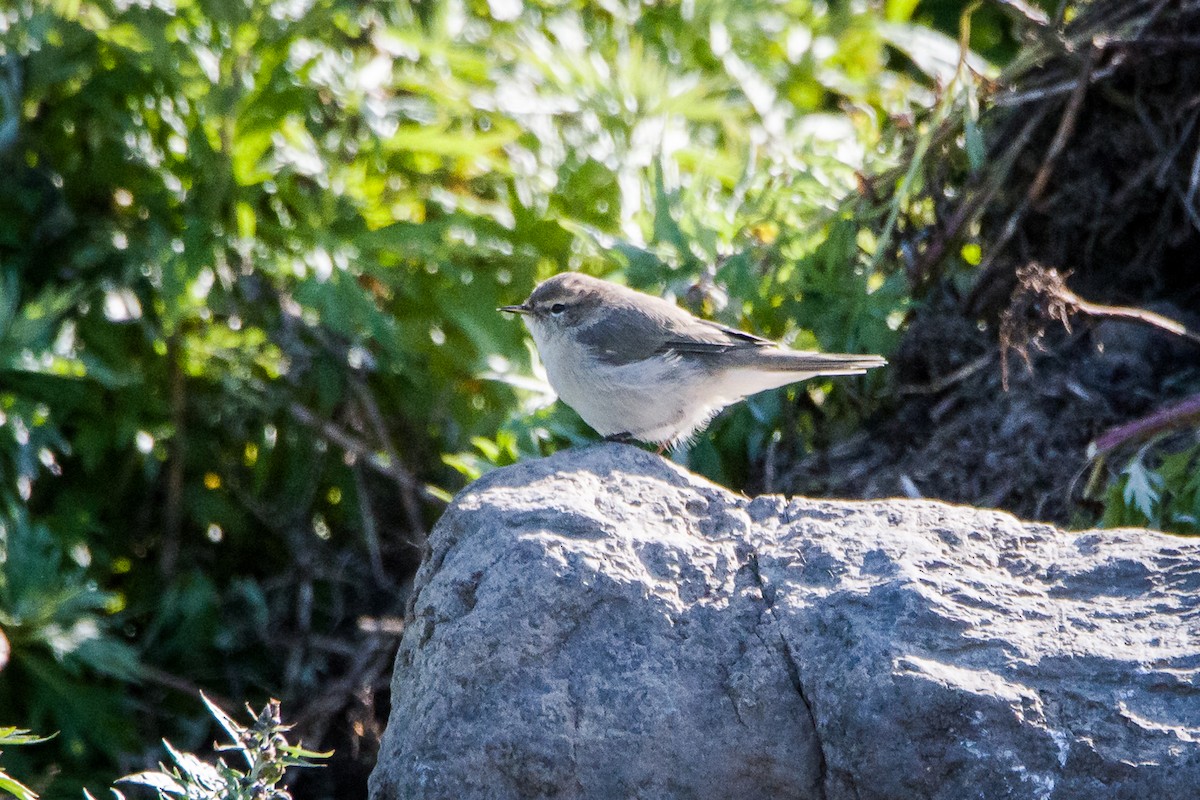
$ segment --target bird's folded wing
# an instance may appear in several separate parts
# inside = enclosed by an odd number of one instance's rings
[[[663,342],[659,350],[698,354],[716,354],[746,348],[774,347],[775,343],[767,339],[719,324],[701,321],[704,327],[693,330],[689,330],[685,336],[673,336]]]
[[[696,318],[675,306],[664,302],[647,307],[614,307],[599,321],[578,332],[579,341],[591,349],[597,358],[611,365],[627,364],[670,353],[720,353],[735,349],[773,346],[772,341],[715,323]]]

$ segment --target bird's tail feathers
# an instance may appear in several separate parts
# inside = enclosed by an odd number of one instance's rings
[[[773,371],[810,373],[814,375],[826,375],[830,376],[863,374],[870,369],[885,366],[888,361],[877,355],[840,354],[814,352],[764,349],[747,355],[752,355],[752,360],[746,365]]]

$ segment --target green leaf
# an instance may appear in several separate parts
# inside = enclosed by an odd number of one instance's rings
[[[659,160],[654,171],[654,193],[653,242],[670,245],[680,258],[688,258],[690,254],[686,238],[677,221],[671,213],[672,199],[666,187],[661,160]]]
[[[1156,508],[1161,498],[1162,476],[1155,472],[1148,470],[1143,464],[1139,456],[1130,462],[1122,473],[1125,477],[1125,483],[1122,495],[1125,505],[1136,509],[1141,516],[1148,522],[1155,520]]]
[[[918,4],[920,0],[886,0],[885,5],[885,18],[890,22],[905,22],[910,19],[914,10]]]
[[[969,51],[963,53],[956,38],[921,25],[888,22],[879,24],[879,32],[884,40],[905,54],[915,65],[929,76],[949,85],[958,73],[961,58],[975,74],[995,77],[999,70],[978,54]]]
[[[4,772],[0,770],[0,789],[19,800],[37,800],[38,795],[30,789]]]
[[[187,790],[182,783],[167,773],[160,771],[145,771],[120,778],[119,782],[145,786],[154,789],[162,794],[178,797],[187,797]]]
[[[32,734],[27,730],[13,727],[0,728],[0,746],[16,746],[46,742],[54,738],[58,734],[53,734],[44,737]]]
[[[17,313],[20,293],[17,274],[15,270],[7,269],[0,272],[0,350],[4,349],[3,344],[9,333],[10,327]]]
[[[202,701],[209,712],[230,738],[234,742],[240,741],[245,730],[246,729],[237,723],[218,706],[214,703],[201,691],[200,696]]]
[[[964,126],[965,148],[971,172],[977,172],[984,167],[986,159],[986,146],[982,132],[974,116],[969,110],[964,110]]]

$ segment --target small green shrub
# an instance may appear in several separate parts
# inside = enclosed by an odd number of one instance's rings
[[[1142,447],[1109,483],[1104,495],[1104,509],[1100,524],[1104,527],[1145,527],[1177,533],[1200,534],[1200,442],[1193,443],[1164,453],[1149,446]]]
[[[83,542],[66,549],[44,523],[32,521],[22,507],[12,505],[0,511],[0,624],[12,649],[0,683],[0,705],[6,714],[21,714],[21,719],[36,729],[58,729],[59,746],[67,761],[78,765],[93,764],[97,753],[113,758],[137,745],[127,705],[117,685],[138,679],[139,667],[135,651],[115,632],[112,615],[119,596],[99,590],[85,568],[91,556]]]
[[[285,736],[291,727],[282,723],[279,701],[270,700],[257,715],[248,707],[253,722],[247,726],[240,725],[202,694],[205,704],[231,740],[230,744],[219,746],[218,750],[240,754],[244,767],[231,766],[221,757],[213,765],[192,754],[180,751],[163,741],[173,763],[169,766],[160,764],[159,770],[142,772],[122,778],[120,782],[148,787],[154,790],[160,800],[290,800],[291,794],[280,785],[287,770],[293,767],[319,766],[312,759],[326,758],[329,754],[312,752],[288,743]],[[125,796],[114,788],[112,793],[120,800]]]

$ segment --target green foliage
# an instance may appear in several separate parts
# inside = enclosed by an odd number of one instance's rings
[[[1100,524],[1104,527],[1144,527],[1180,533],[1200,534],[1200,442],[1164,454],[1149,447],[1143,447],[1108,485],[1104,498],[1104,511]]]
[[[30,734],[29,731],[12,727],[0,727],[0,747],[6,747],[12,745],[18,746],[43,742],[53,737],[40,737]],[[0,790],[20,800],[37,800],[38,795],[29,788],[0,769]]]
[[[173,761],[173,766],[159,765],[159,769],[125,776],[121,782],[153,788],[160,799],[185,798],[192,800],[290,800],[291,794],[279,786],[289,768],[319,766],[314,760],[327,758],[330,754],[315,752],[288,743],[286,735],[292,726],[282,723],[280,703],[271,699],[258,714],[246,707],[254,722],[247,726],[239,724],[202,694],[202,701],[232,742],[218,747],[218,751],[231,751],[240,754],[246,765],[244,769],[229,766],[221,757],[213,765],[191,753],[179,751],[168,742],[163,742]],[[54,737],[38,737],[25,730],[0,726],[0,747],[41,743]],[[20,800],[37,800],[38,794],[0,769],[0,790]],[[122,800],[125,794],[112,788],[113,795]],[[84,790],[84,797],[94,800],[92,794]]]
[[[113,687],[138,677],[136,653],[115,634],[110,616],[118,596],[99,590],[84,569],[91,557],[84,543],[76,543],[69,555],[45,524],[32,522],[21,507],[11,506],[0,520],[0,623],[12,652],[0,683],[0,701],[10,714],[18,711],[37,728],[60,730],[59,744],[69,763],[87,763],[89,753],[103,753],[114,759],[135,744],[124,703]]]
[[[233,743],[217,749],[239,753],[246,764],[244,769],[229,766],[222,758],[211,764],[190,753],[180,751],[164,742],[173,762],[172,766],[160,765],[158,770],[142,772],[122,778],[122,782],[151,787],[160,799],[183,798],[190,800],[290,800],[291,794],[279,786],[289,768],[318,766],[312,759],[325,758],[330,754],[312,752],[287,742],[285,735],[292,727],[282,723],[278,701],[270,700],[258,714],[247,708],[254,721],[250,726],[240,725],[202,694],[205,704]],[[113,793],[120,800],[125,796],[114,788]]]
[[[733,8],[717,3],[695,9],[696,19],[639,19],[617,38],[642,38],[639,59],[651,47],[662,49],[636,72],[642,82],[662,72],[661,64],[678,64],[681,75],[701,73],[688,88],[706,101],[658,111],[659,139],[640,154],[636,135],[605,181],[602,161],[591,159],[585,171],[607,195],[601,209],[620,211],[597,221],[559,216],[558,223],[578,238],[572,266],[619,277],[638,288],[676,296],[693,310],[804,347],[886,353],[893,347],[911,298],[892,237],[898,216],[914,217],[918,170],[897,171],[906,158],[918,164],[949,114],[970,114],[974,100],[957,41],[934,31],[843,9],[823,15],[801,4],[784,11],[772,4]],[[734,487],[745,481],[746,467],[782,436],[791,448],[805,447],[796,434],[852,426],[870,408],[883,379],[873,375],[861,382],[841,381],[805,386],[799,418],[788,422],[780,394],[762,396],[724,416],[691,450],[678,455],[692,467]],[[475,436],[472,450],[445,459],[470,479],[491,466],[542,453],[587,436],[575,415],[564,408],[529,414],[553,396],[525,370],[523,359],[495,365],[485,376],[519,389],[523,403],[498,434]],[[596,92],[614,93],[609,109],[645,108],[648,97],[671,93],[669,76],[657,92],[639,92],[638,81],[596,82]],[[926,71],[885,69],[899,52]],[[927,87],[936,80],[950,84],[930,113],[926,106],[936,97]],[[602,131],[621,125],[625,117],[597,112]],[[885,176],[865,192],[864,175]],[[764,47],[763,29],[780,33]],[[703,32],[693,41],[679,42],[680,34]],[[652,27],[669,21],[671,37]]]
[[[79,783],[134,751],[136,734],[187,736],[185,701],[132,680],[163,675],[244,694],[304,701],[357,645],[355,620],[399,595],[387,575],[411,569],[422,533],[448,495],[485,469],[593,438],[571,410],[552,405],[520,324],[495,312],[553,273],[576,268],[674,296],[694,310],[801,347],[888,353],[912,303],[895,234],[901,220],[927,217],[916,162],[940,155],[946,119],[973,120],[973,99],[956,38],[912,22],[918,5],[721,0],[633,5],[433,2],[12,0],[0,12],[0,510],[5,564],[26,563],[38,581],[5,567],[0,612],[13,637],[13,664],[0,675],[0,717],[62,730],[55,762]],[[877,402],[882,376],[765,395],[721,418],[687,455],[694,467],[737,487],[767,447],[801,448],[851,429]]]

